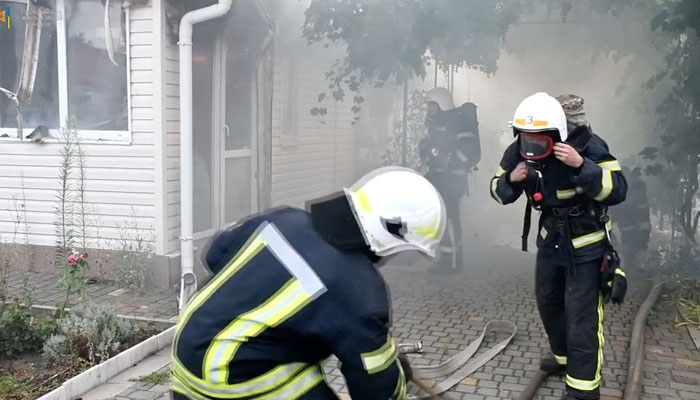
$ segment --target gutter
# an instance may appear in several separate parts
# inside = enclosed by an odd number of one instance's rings
[[[192,39],[194,25],[226,15],[232,6],[233,0],[219,0],[217,4],[188,12],[181,18],[178,44],[179,48],[180,78],[179,86],[180,90],[180,159],[181,165],[180,184],[181,208],[180,212],[181,220],[181,275],[179,305],[179,309],[183,310],[188,301],[197,290],[197,281],[194,272],[193,204],[193,114],[192,73]]]

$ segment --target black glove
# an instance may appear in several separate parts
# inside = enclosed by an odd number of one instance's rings
[[[407,382],[412,380],[413,378],[413,374],[411,366],[406,355],[402,354],[399,354],[398,358],[400,362]]]
[[[619,305],[623,303],[626,294],[627,288],[627,282],[624,273],[621,268],[618,268],[612,281],[612,286],[610,296],[610,298],[613,304],[617,304]]]

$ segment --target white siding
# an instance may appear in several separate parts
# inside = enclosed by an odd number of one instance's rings
[[[103,247],[115,247],[111,240],[119,238],[119,226],[135,223],[143,238],[154,238],[155,200],[154,132],[154,118],[153,47],[156,40],[153,31],[153,15],[152,6],[134,6],[130,11],[132,144],[87,144],[83,146],[88,162],[86,197],[94,216],[90,234],[93,245],[98,245],[97,236],[101,237],[99,245]],[[0,147],[0,235],[9,241],[15,229],[12,216],[13,198],[26,198],[26,209],[30,244],[51,245],[55,242],[53,220],[59,181],[60,145],[56,143],[36,144],[25,142],[1,142]]]
[[[286,61],[277,59],[273,100],[272,147],[272,206],[285,205],[302,206],[306,200],[333,192],[344,186],[350,185],[355,179],[356,144],[349,102],[337,103],[331,100],[326,103],[328,114],[322,117],[310,115],[310,109],[319,106],[318,95],[328,89],[324,75],[330,65],[319,61],[318,57],[308,57],[298,62],[297,76],[291,77],[298,82],[297,94],[290,100],[285,93],[285,77],[281,67]],[[290,127],[282,118],[285,101],[298,101],[296,132],[290,132]]]

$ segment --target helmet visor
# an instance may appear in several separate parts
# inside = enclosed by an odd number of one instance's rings
[[[521,156],[527,160],[541,160],[550,156],[553,151],[554,142],[550,135],[543,133],[533,133],[519,132],[519,147]]]

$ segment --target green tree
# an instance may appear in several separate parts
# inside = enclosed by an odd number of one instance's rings
[[[490,74],[495,72],[502,40],[511,25],[517,21],[524,2],[517,0],[312,0],[307,11],[302,33],[310,44],[320,43],[346,46],[346,55],[338,60],[326,76],[332,98],[339,102],[345,98],[346,90],[357,93],[363,84],[369,84],[379,87],[388,82],[401,83],[414,77],[424,77],[431,58],[438,61],[443,67],[447,65],[477,69]],[[364,98],[355,95],[355,112]],[[323,109],[316,109],[313,113],[324,114]],[[320,100],[326,99],[325,94],[320,96]]]

